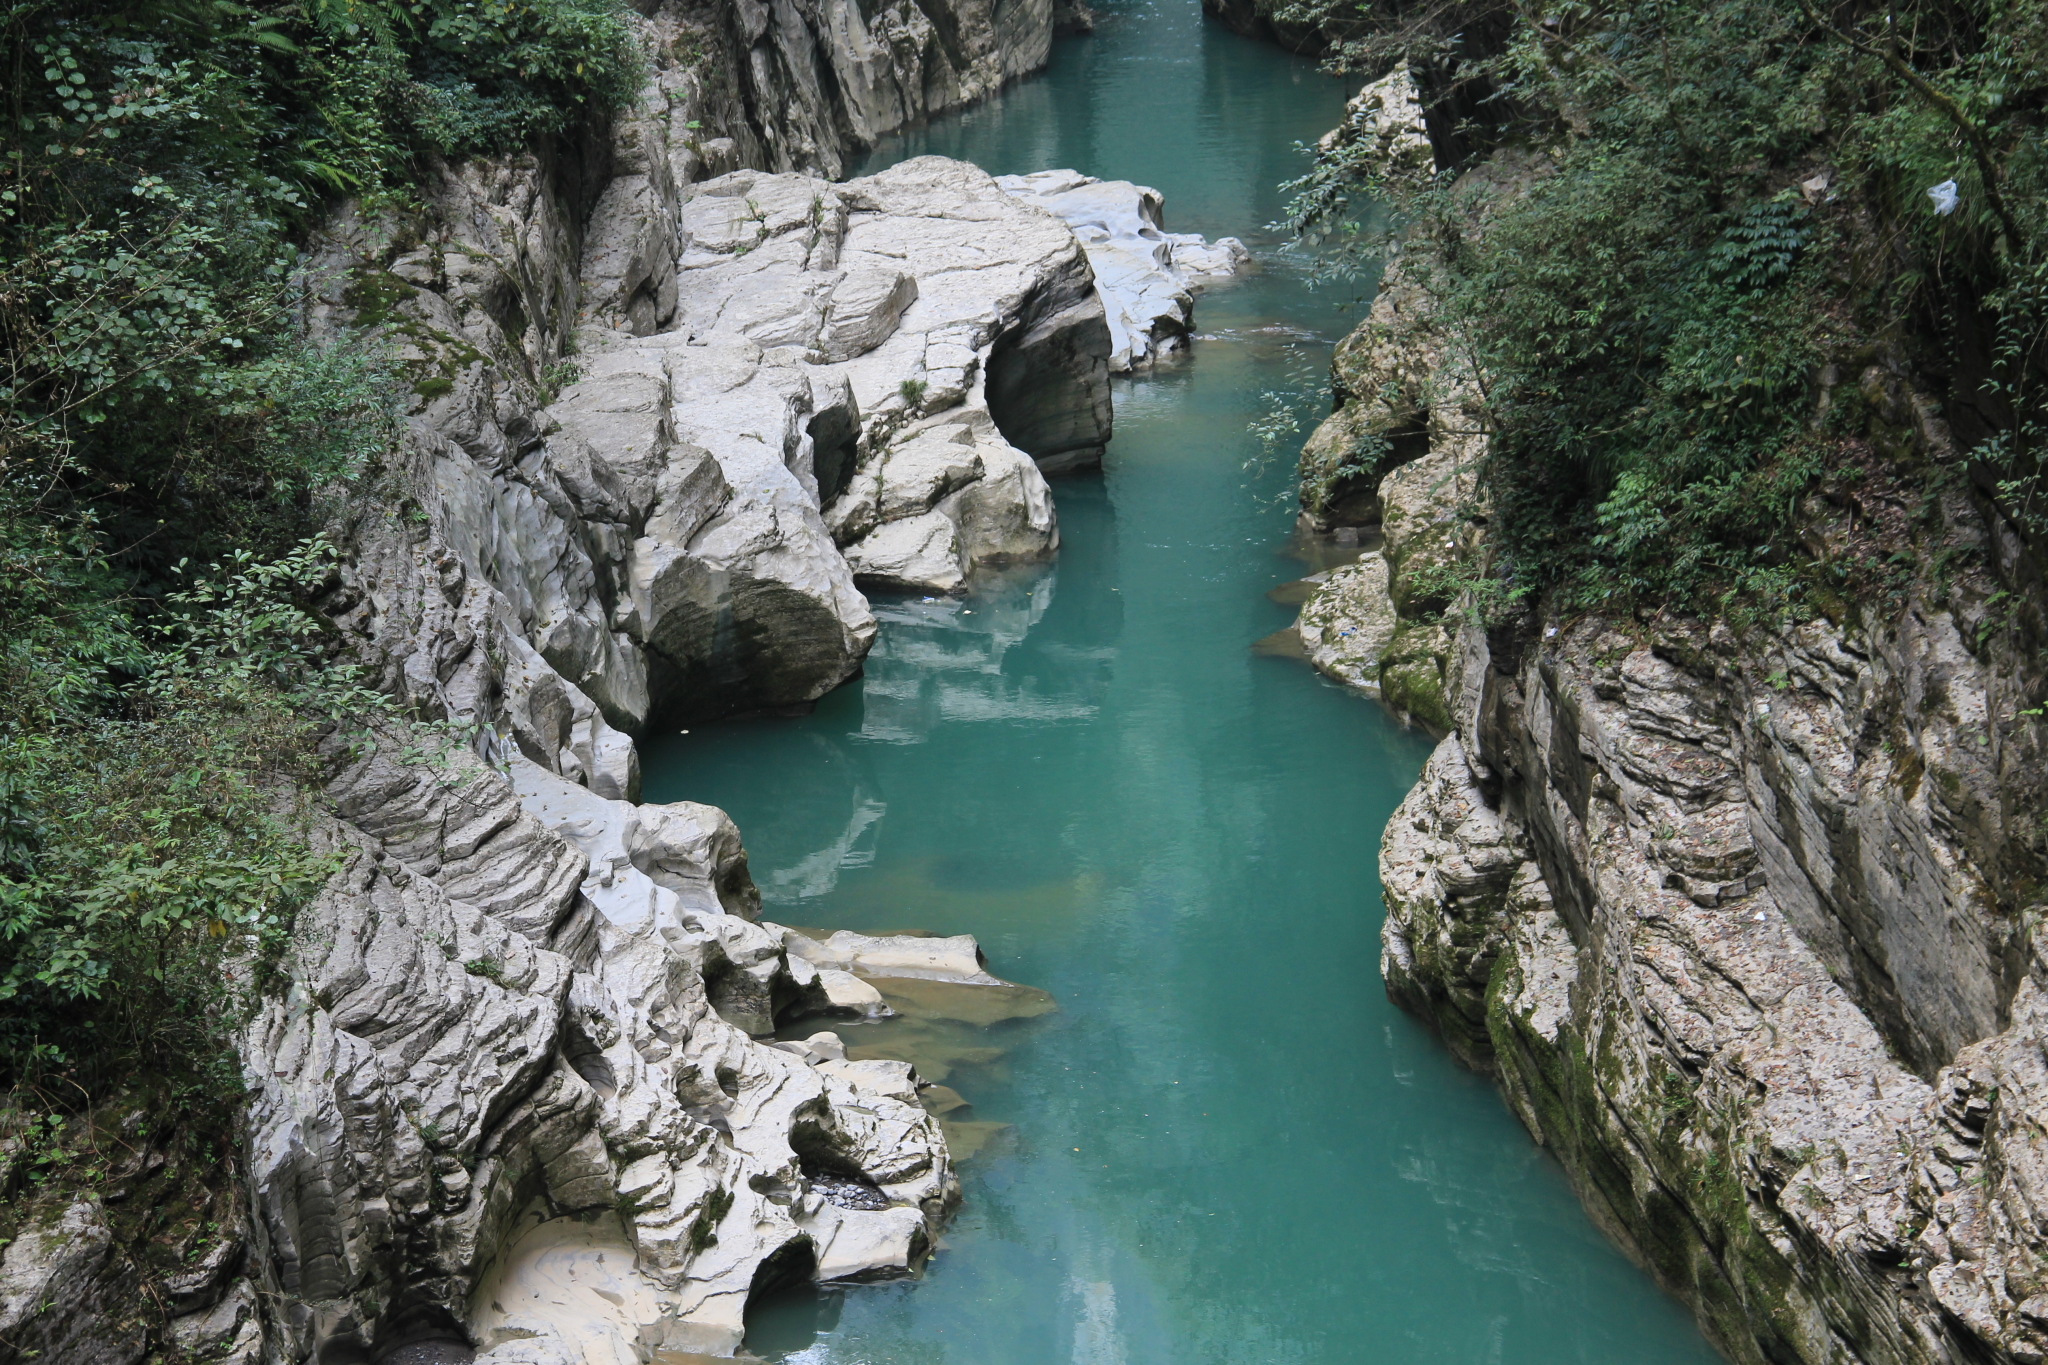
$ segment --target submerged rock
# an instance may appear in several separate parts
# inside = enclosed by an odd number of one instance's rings
[[[1185,347],[1192,333],[1194,296],[1212,279],[1237,274],[1250,264],[1250,254],[1238,239],[1226,236],[1211,244],[1197,234],[1174,234],[1163,231],[1163,197],[1157,190],[1124,181],[1105,181],[1070,170],[1049,170],[1023,175],[1006,175],[996,179],[1005,191],[1050,212],[1072,228],[1087,253],[1112,335],[1110,369],[1120,374],[1149,365]]]

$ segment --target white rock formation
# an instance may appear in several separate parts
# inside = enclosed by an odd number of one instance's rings
[[[321,507],[340,559],[316,598],[384,690],[434,718],[474,723],[500,771],[456,753],[443,767],[339,749],[314,838],[340,869],[298,917],[288,982],[245,1034],[246,1142],[235,1186],[181,1209],[175,1235],[109,1206],[138,1171],[177,1170],[187,1160],[125,1125],[105,1170],[107,1195],[27,1195],[0,1255],[0,1356],[109,1365],[170,1357],[215,1365],[462,1358],[529,1365],[643,1365],[682,1352],[732,1353],[748,1295],[780,1278],[880,1278],[911,1271],[957,1195],[938,1125],[919,1104],[921,1080],[905,1061],[850,1060],[820,1034],[796,1053],[751,1040],[774,1014],[874,1015],[889,1008],[867,981],[837,967],[819,969],[752,922],[753,894],[731,822],[710,807],[628,804],[639,782],[631,734],[658,704],[713,709],[804,700],[860,667],[874,625],[820,511],[909,415],[863,426],[855,389],[922,382],[917,418],[944,424],[984,380],[989,401],[956,416],[981,461],[975,497],[953,488],[937,504],[960,524],[964,559],[1047,553],[1056,544],[1038,471],[995,433],[1048,460],[1082,462],[1107,439],[1106,329],[1072,237],[1031,236],[1036,256],[969,259],[1019,209],[984,179],[903,187],[889,205],[855,204],[856,218],[920,220],[954,245],[929,348],[864,358],[897,337],[918,273],[886,258],[918,250],[927,232],[916,220],[874,226],[882,260],[834,272],[813,356],[747,335],[703,349],[676,334],[687,185],[742,165],[814,166],[1043,64],[1055,19],[1053,0],[743,0],[687,12],[673,0],[637,5],[650,82],[601,136],[428,170],[402,214],[343,210],[308,258],[306,331],[323,341],[365,330],[389,347],[414,393],[407,447]],[[601,343],[565,366],[579,327]]]
[[[806,1052],[752,1041],[794,1003],[857,1012],[880,999],[826,949],[822,972],[749,917],[757,903],[732,823],[712,807],[611,802],[521,759],[508,779],[459,755],[448,770],[378,754],[346,761],[332,788],[338,817],[326,836],[348,868],[300,918],[294,989],[252,1025],[250,1178],[258,1198],[260,1236],[294,1351],[367,1349],[370,1340],[473,1338],[489,1359],[526,1360],[544,1342],[571,1361],[639,1361],[643,1349],[729,1354],[739,1344],[745,1301],[763,1277],[884,1278],[915,1270],[958,1194],[938,1125],[916,1101],[921,1082],[906,1063],[850,1063],[824,1043]],[[850,962],[937,963],[959,981],[985,981],[972,940],[862,940]]]
[[[962,588],[975,565],[1025,562],[1049,556],[1058,546],[1058,530],[1050,491],[1034,463],[997,434],[983,407],[963,407],[914,424],[860,469],[827,514],[835,535],[847,544],[846,559],[859,579],[889,588],[951,592]]]
[[[579,253],[574,190],[540,160],[455,168],[426,188],[429,215],[443,226],[430,244],[396,220],[339,217],[315,260],[311,326],[375,325],[418,378],[414,467],[395,472],[411,511],[396,516],[383,491],[348,504],[333,531],[349,552],[323,604],[392,688],[432,713],[481,721],[524,757],[610,797],[631,797],[639,776],[629,736],[658,709],[708,713],[809,702],[856,672],[875,632],[855,571],[879,585],[953,591],[977,564],[1046,557],[1058,544],[1049,494],[1038,471],[1096,461],[1110,430],[1106,326],[1073,234],[1020,206],[974,168],[930,157],[842,187],[804,175],[733,172],[693,187],[688,180],[730,158],[692,130],[708,98],[690,75],[665,66],[614,135],[615,178],[590,204]],[[964,441],[974,448],[967,474],[920,505],[873,496],[901,442]],[[560,376],[570,333],[580,341],[566,389],[537,412],[529,375]],[[868,476],[829,530],[820,510]],[[665,42],[679,22],[663,9],[650,26]]]
[[[1209,244],[1200,235],[1167,233],[1162,228],[1163,198],[1157,190],[1124,181],[1103,181],[1068,169],[998,177],[1003,190],[1052,213],[1070,226],[1090,258],[1112,335],[1111,370],[1120,373],[1143,367],[1184,347],[1192,331],[1194,296],[1212,279],[1237,274],[1250,263],[1250,254],[1239,240],[1229,236]]]
[[[803,641],[811,656],[773,658],[780,673],[825,678],[873,635],[848,571],[882,588],[957,591],[976,565],[1045,558],[1059,543],[1050,494],[1028,451],[1062,468],[1098,458],[1109,431],[1105,328],[1073,233],[1016,204],[973,166],[927,157],[843,186],[804,176],[737,172],[691,188],[678,209],[682,243],[672,330],[637,338],[585,330],[588,376],[555,406],[564,435],[652,452],[645,467],[667,473],[642,537],[628,551],[631,600],[614,619],[648,650],[654,693],[717,688],[723,634]]]
[[[1428,137],[1425,111],[1410,68],[1404,60],[1381,78],[1365,85],[1347,104],[1343,121],[1320,138],[1316,149],[1321,156],[1341,155],[1371,179],[1423,181],[1436,170],[1434,151]]]
[[[1010,984],[986,972],[976,940],[970,935],[935,937],[910,935],[872,936],[840,930],[821,940],[766,922],[760,927],[778,938],[786,952],[801,957],[820,969],[852,973],[864,978],[898,978],[942,981],[978,985],[1005,986]]]
[[[732,1353],[748,1295],[783,1278],[882,1278],[914,1271],[958,1196],[945,1144],[911,1067],[754,1042],[791,1015],[879,1016],[882,994],[845,965],[812,963],[752,921],[758,905],[731,822],[708,806],[637,807],[633,731],[659,706],[720,710],[812,699],[858,669],[875,627],[833,530],[849,528],[848,551],[920,518],[945,520],[951,548],[920,581],[952,585],[977,562],[1047,555],[1058,542],[1037,454],[1054,465],[1091,459],[1108,437],[1107,334],[1084,255],[1066,227],[1017,203],[974,168],[929,158],[850,185],[743,172],[684,188],[712,158],[677,148],[689,106],[670,103],[621,122],[615,182],[595,199],[578,258],[577,199],[540,161],[455,170],[430,189],[430,212],[446,229],[424,246],[393,223],[342,220],[321,259],[312,321],[379,324],[420,377],[414,463],[347,506],[334,529],[346,552],[323,603],[389,687],[433,713],[481,722],[492,767],[458,753],[446,768],[336,752],[332,818],[319,835],[344,868],[301,915],[289,990],[250,1025],[247,1178],[257,1213],[248,1278],[187,1325],[208,1347],[250,1336],[247,1302],[262,1304],[264,1359],[382,1359],[406,1343],[474,1341],[492,1362],[639,1362],[650,1352]],[[578,372],[544,410],[531,387],[575,326]],[[820,495],[846,506],[828,527]]]

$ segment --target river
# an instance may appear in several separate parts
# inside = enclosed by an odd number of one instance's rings
[[[921,1282],[786,1292],[751,1313],[748,1349],[788,1365],[1221,1365],[1225,1362],[1702,1365],[1716,1359],[1683,1312],[1605,1241],[1495,1094],[1385,999],[1378,974],[1377,840],[1430,747],[1375,706],[1251,645],[1292,619],[1266,592],[1307,570],[1289,554],[1291,459],[1247,469],[1263,395],[1321,364],[1351,321],[1340,292],[1311,292],[1265,225],[1280,215],[1277,183],[1303,168],[1294,148],[1337,122],[1348,90],[1306,63],[1202,21],[1196,0],[1110,0],[1095,36],[1060,40],[1048,71],[987,103],[879,147],[862,171],[927,151],[962,157],[1000,174],[1063,166],[1161,188],[1171,230],[1244,237],[1265,268],[1200,300],[1192,360],[1117,386],[1116,434],[1103,472],[1055,481],[1064,542],[1056,565],[1002,575],[963,600],[877,600],[882,632],[865,674],[804,717],[727,721],[647,743],[645,799],[713,801],[739,821],[771,920],[796,926],[976,934],[995,973],[1051,992],[1057,1012],[978,1026],[905,1006],[904,1018],[839,1030],[856,1054],[910,1056],[970,1104],[949,1114],[966,1200]]]

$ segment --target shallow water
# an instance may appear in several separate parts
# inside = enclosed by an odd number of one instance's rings
[[[808,718],[726,722],[648,744],[646,799],[714,801],[739,821],[772,920],[795,926],[977,934],[995,973],[1049,992],[970,1022],[942,993],[895,997],[899,1019],[840,1030],[854,1051],[909,1056],[967,1103],[944,1116],[963,1162],[966,1204],[921,1283],[787,1293],[754,1311],[747,1345],[762,1357],[807,1365],[1459,1362],[1704,1364],[1715,1359],[1681,1311],[1607,1244],[1495,1094],[1385,999],[1377,972],[1378,836],[1430,747],[1375,706],[1251,645],[1292,620],[1266,593],[1306,570],[1286,554],[1288,469],[1245,470],[1262,394],[1323,361],[1349,322],[1333,293],[1310,293],[1261,225],[1280,215],[1276,183],[1301,169],[1292,147],[1335,123],[1347,90],[1300,62],[1201,22],[1195,2],[1103,4],[1095,37],[1061,41],[1050,71],[991,102],[879,149],[865,169],[929,150],[970,159],[997,173],[1069,166],[1163,189],[1170,229],[1245,237],[1265,272],[1202,298],[1192,360],[1120,386],[1107,472],[1056,482],[1064,544],[1056,565],[1001,576],[964,601],[878,600],[883,631],[864,678],[828,696]]]

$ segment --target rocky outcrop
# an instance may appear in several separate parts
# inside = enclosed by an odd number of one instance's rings
[[[1065,227],[1017,204],[974,168],[929,158],[850,185],[742,171],[659,196],[676,228],[665,262],[624,272],[612,296],[644,300],[610,314],[612,322],[663,329],[643,335],[595,322],[580,327],[572,380],[546,409],[535,409],[529,375],[546,370],[541,324],[567,329],[574,239],[540,162],[451,176],[439,183],[442,242],[409,246],[405,224],[344,222],[326,253],[315,323],[377,325],[422,373],[414,466],[388,475],[412,511],[393,516],[383,488],[353,503],[335,531],[349,553],[323,604],[394,689],[435,714],[484,720],[526,758],[609,796],[631,798],[638,780],[628,736],[657,710],[716,711],[809,702],[857,670],[875,629],[854,573],[886,586],[957,589],[975,565],[1043,557],[1058,545],[1049,492],[1022,448],[1060,466],[1097,457],[1108,434],[1107,338],[1085,258]],[[594,213],[601,228],[617,208],[607,190]],[[642,151],[659,140],[648,124],[634,134]],[[503,317],[529,320],[515,337]]]
[[[1051,0],[950,0],[859,5],[839,0],[736,0],[719,10],[730,70],[760,152],[746,161],[770,170],[813,169],[834,180],[843,173],[846,156],[898,128],[987,97],[1009,80],[1042,68],[1049,55],[1055,26],[1082,32],[1093,25],[1085,5],[1060,5]]]
[[[1881,557],[1919,566],[1858,602],[1824,593],[1817,609],[1777,623],[1589,613],[1452,603],[1460,578],[1486,566],[1485,501],[1458,485],[1485,453],[1468,377],[1397,258],[1368,321],[1339,351],[1340,407],[1304,456],[1305,508],[1324,524],[1378,524],[1386,548],[1328,576],[1303,611],[1301,635],[1324,670],[1387,695],[1434,696],[1443,739],[1382,840],[1383,975],[1392,998],[1429,1020],[1461,1061],[1492,1073],[1533,1136],[1557,1152],[1593,1219],[1696,1311],[1714,1342],[1738,1362],[1951,1362],[2048,1359],[2048,1223],[2041,1219],[2041,991],[2048,969],[2032,940],[2043,861],[2041,737],[2022,700],[2037,695],[2038,575],[1994,505],[1970,492],[1935,408],[1881,363],[1857,376],[1879,473],[1826,487],[1799,510],[1815,574],[1854,583]],[[1463,180],[1479,233],[1487,201],[1541,171],[1505,156]],[[1401,680],[1403,638],[1425,641],[1412,676]]]
[[[1057,216],[1073,230],[1088,255],[1111,333],[1110,370],[1118,374],[1145,367],[1186,347],[1192,334],[1194,297],[1210,282],[1239,273],[1251,260],[1239,239],[1227,236],[1210,245],[1198,234],[1173,234],[1163,231],[1163,196],[1156,190],[1126,181],[1104,181],[1067,169],[997,177],[1002,189]]]
[[[816,181],[791,176],[772,228],[752,217],[731,168],[738,163],[837,166],[838,150],[1042,63],[1051,17],[1028,9],[954,17],[959,43],[934,47],[899,112],[836,124],[819,111],[916,66],[902,42],[884,52],[861,34],[863,24],[932,35],[925,10],[837,16],[834,40],[819,48],[795,11],[771,24],[735,17],[754,64],[722,63],[723,22],[665,5],[643,24],[654,59],[648,86],[601,141],[441,170],[428,179],[418,212],[339,216],[314,258],[308,324],[317,333],[369,326],[393,345],[414,381],[412,458],[343,510],[333,531],[346,556],[323,604],[390,688],[431,715],[472,718],[493,728],[503,746],[611,796],[631,797],[638,782],[629,736],[658,709],[697,712],[803,704],[852,675],[873,637],[873,621],[819,512],[851,476],[902,415],[897,390],[926,389],[920,412],[937,413],[979,380],[995,423],[974,430],[986,487],[956,499],[955,576],[981,561],[1048,553],[1056,542],[1048,497],[1002,448],[1002,436],[1057,468],[1098,459],[1109,423],[1101,325],[1070,238],[995,265],[984,286],[954,279],[931,355],[890,337],[907,299],[876,271],[838,271],[833,321],[808,359],[854,372],[823,375],[774,336],[776,300],[750,291],[763,319],[703,318],[703,300],[744,274],[757,286],[786,268],[799,295],[835,266],[783,259],[780,242],[739,271],[712,268],[704,212],[721,198],[691,187],[725,171],[733,257],[806,222]],[[894,208],[860,208],[861,231],[887,253],[890,213],[922,214],[933,192],[1006,205],[991,187],[907,187]],[[875,554],[876,581],[927,580],[946,547],[925,535],[910,554]],[[684,308],[700,333],[725,332],[715,363],[672,366],[672,347],[689,344]],[[823,77],[763,104],[758,79],[778,61]],[[956,357],[946,326],[981,336]],[[938,62],[964,73],[953,87],[928,78]],[[798,128],[841,127],[830,146]],[[1001,302],[973,319],[977,293]]]
[[[921,157],[876,176],[844,183],[741,172],[694,187],[681,209],[683,251],[675,329],[660,344],[609,345],[608,365],[653,364],[656,348],[691,373],[699,395],[677,405],[723,462],[760,445],[747,393],[763,379],[806,415],[771,456],[802,486],[789,496],[825,502],[826,551],[836,540],[856,576],[879,587],[953,591],[977,565],[1042,559],[1058,546],[1050,493],[1030,455],[1062,467],[1098,458],[1109,433],[1106,332],[1082,251],[1065,227],[1017,204],[972,165]],[[1025,375],[1029,404],[991,409]]]
[[[299,918],[285,989],[248,1029],[247,1252],[177,1324],[178,1340],[233,1361],[388,1360],[403,1347],[473,1346],[502,1363],[733,1352],[749,1296],[792,1279],[883,1279],[915,1272],[958,1196],[945,1140],[910,1063],[848,1056],[830,1032],[779,1047],[754,1040],[795,1018],[881,1017],[888,941],[815,964],[763,926],[736,829],[709,806],[638,806],[634,734],[654,715],[805,703],[857,671],[875,633],[849,558],[874,582],[935,584],[940,553],[888,564],[874,538],[920,518],[946,521],[952,587],[977,565],[1050,554],[1058,536],[1037,455],[1071,464],[1097,455],[1108,434],[1107,335],[1085,257],[1065,226],[1014,201],[973,168],[930,159],[849,185],[737,169],[748,162],[835,170],[845,149],[1041,63],[1052,17],[1027,5],[999,11],[748,9],[707,18],[663,6],[644,25],[656,61],[638,103],[590,145],[436,170],[414,209],[339,215],[312,262],[307,323],[316,335],[367,327],[396,350],[415,391],[409,449],[333,512],[340,560],[318,601],[386,691],[480,739],[422,764],[397,736],[328,754],[334,773],[314,839],[341,869]],[[1017,993],[979,970],[946,989]],[[733,37],[749,60],[716,60]]]
[[[1400,623],[1387,592],[1387,562],[1378,552],[1366,552],[1357,562],[1301,580],[1312,592],[1299,613],[1296,629],[1310,661],[1318,670],[1369,695],[1380,696],[1382,659]]]
[[[1378,538],[1357,566],[1333,572],[1303,607],[1298,627],[1311,661],[1324,673],[1378,697],[1403,718],[1441,735],[1452,725],[1447,699],[1464,566],[1477,564],[1488,511],[1481,473],[1488,449],[1478,376],[1436,324],[1429,300],[1395,250],[1387,261],[1369,314],[1337,348],[1331,365],[1336,408],[1305,443],[1299,466],[1302,532]],[[1346,122],[1320,140],[1323,155],[1342,155],[1366,178],[1413,180],[1431,171],[1431,155],[1412,81],[1404,65],[1363,90],[1347,106]],[[1472,210],[1471,233],[1483,232],[1485,206],[1515,189],[1533,173],[1519,157],[1503,155],[1461,177],[1455,191]]]
[[[1443,740],[1383,837],[1383,972],[1391,996],[1431,1021],[1461,1060],[1492,1073],[1534,1136],[1557,1152],[1594,1220],[1697,1311],[1712,1340],[1738,1362],[1939,1362],[2048,1359],[2048,1225],[2041,1218],[2039,1059],[2048,1040],[2036,1001],[2048,972],[2032,940],[2044,846],[2039,731],[2025,713],[2042,618],[2026,586],[2037,577],[1996,508],[1941,472],[1957,459],[1934,409],[1881,364],[1860,375],[1871,442],[1894,472],[1824,490],[1799,511],[1815,571],[1847,581],[1886,553],[1920,567],[1860,603],[1829,596],[1801,619],[1746,623],[1675,616],[1463,610],[1446,616],[1448,571],[1485,564],[1484,503],[1453,492],[1483,446],[1477,423],[1441,421],[1457,375],[1422,309],[1387,307],[1352,344],[1352,371],[1380,381],[1363,428],[1409,421],[1415,442],[1374,485],[1371,504],[1387,539],[1381,562],[1335,573],[1306,608],[1332,670],[1393,691],[1399,636],[1429,632],[1430,675],[1406,690],[1440,696]],[[1897,471],[1941,492],[1924,502]]]
[[[338,815],[326,834],[345,869],[300,918],[292,988],[251,1026],[250,1180],[258,1205],[256,1273],[284,1359],[357,1351],[374,1358],[410,1341],[472,1341],[486,1350],[553,1341],[574,1360],[596,1335],[630,1354],[641,1347],[727,1354],[739,1343],[743,1305],[762,1277],[877,1278],[913,1271],[958,1195],[944,1145],[909,1066],[830,1069],[750,1038],[801,1005],[810,971],[793,972],[779,940],[749,918],[757,903],[732,824],[711,807],[611,802],[519,759],[509,779],[460,754],[423,766],[379,752],[345,762],[330,788]],[[629,1289],[604,1296],[604,1275]]]
[[[1388,908],[1383,966],[1391,993],[1432,1020],[1467,1061],[1494,1070],[1531,1131],[1559,1152],[1595,1219],[1699,1310],[1712,1336],[1738,1361],[2039,1359],[2044,1228],[2038,1220],[2036,1082],[2043,1032],[2026,865],[2038,855],[2039,739],[2017,710],[2016,656],[1992,646],[1984,610],[1995,583],[1989,575],[1869,621],[1816,621],[1741,636],[1723,623],[1586,619],[1551,624],[1520,646],[1467,627],[1453,697],[1459,724],[1387,831],[1381,863]],[[1978,510],[1959,494],[1946,506],[1944,535],[1974,540],[1996,565]]]
[[[1406,269],[1397,243],[1390,248],[1368,316],[1336,347],[1331,370],[1334,410],[1304,445],[1299,467],[1303,519],[1319,532],[1345,526],[1376,526],[1383,518],[1377,487],[1390,471],[1428,451],[1457,451],[1473,466],[1483,452],[1482,426],[1472,409],[1474,375],[1435,325],[1428,295]],[[1342,166],[1347,176],[1369,186],[1416,186],[1436,171],[1414,83],[1404,63],[1347,102],[1345,121],[1318,141],[1319,162]],[[1468,232],[1480,232],[1481,203],[1511,188],[1523,172],[1521,160],[1504,155],[1462,175],[1454,193],[1474,210]]]

